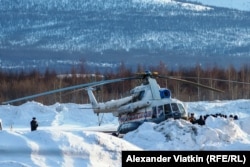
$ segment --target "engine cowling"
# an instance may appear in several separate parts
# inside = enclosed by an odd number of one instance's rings
[[[119,107],[117,111],[118,114],[130,113],[133,112],[138,109],[149,106],[151,103],[152,102],[146,101],[140,101],[132,103]]]

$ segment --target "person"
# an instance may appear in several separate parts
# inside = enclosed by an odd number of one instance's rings
[[[205,120],[204,120],[202,115],[200,115],[199,119],[197,121],[198,124],[201,125],[205,125]]]
[[[187,119],[193,124],[197,123],[196,122],[196,118],[194,117],[194,113],[191,113],[191,116]]]
[[[234,118],[232,114],[229,115],[229,120],[234,120]]]
[[[0,118],[0,132],[2,129],[2,122]]]
[[[234,120],[238,120],[238,116],[236,115],[234,115]]]
[[[38,124],[35,117],[33,117],[31,123],[30,121],[31,131],[33,131],[37,130]]]

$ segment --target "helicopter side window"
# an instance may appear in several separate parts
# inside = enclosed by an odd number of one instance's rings
[[[144,98],[145,91],[140,91],[139,95],[138,96],[138,100],[142,100],[143,96]]]
[[[177,112],[176,111],[178,112],[179,111],[178,107],[176,103],[171,103],[171,105],[173,112]]]

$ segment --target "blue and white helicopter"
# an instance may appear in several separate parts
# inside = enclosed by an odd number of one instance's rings
[[[59,92],[84,88],[87,92],[94,112],[98,115],[101,113],[113,113],[114,117],[118,117],[119,122],[119,126],[116,132],[112,134],[119,136],[136,129],[145,121],[159,123],[165,120],[170,118],[179,119],[188,119],[188,113],[183,102],[177,99],[171,97],[171,92],[169,89],[160,87],[156,80],[158,78],[174,80],[192,84],[196,86],[205,88],[213,91],[222,92],[222,91],[217,89],[186,80],[178,78],[158,75],[156,72],[152,73],[148,71],[131,77],[106,80],[77,85],[54,90],[49,91],[4,102],[1,104],[7,104],[19,101],[30,99],[37,97]],[[99,103],[96,99],[93,91],[95,87],[102,85],[125,81],[130,80],[134,80],[138,78],[141,82],[141,84],[130,90],[130,94],[126,97],[101,103]]]

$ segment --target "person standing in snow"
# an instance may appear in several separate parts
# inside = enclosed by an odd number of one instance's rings
[[[205,125],[205,121],[202,115],[201,114],[199,118],[196,122],[200,125]]]
[[[31,123],[30,121],[31,131],[33,131],[37,130],[38,124],[35,117],[33,117]]]
[[[2,122],[0,118],[0,132],[2,129]]]
[[[192,114],[191,112],[191,116],[187,119],[193,124],[197,123],[196,122],[196,119],[193,112]]]

